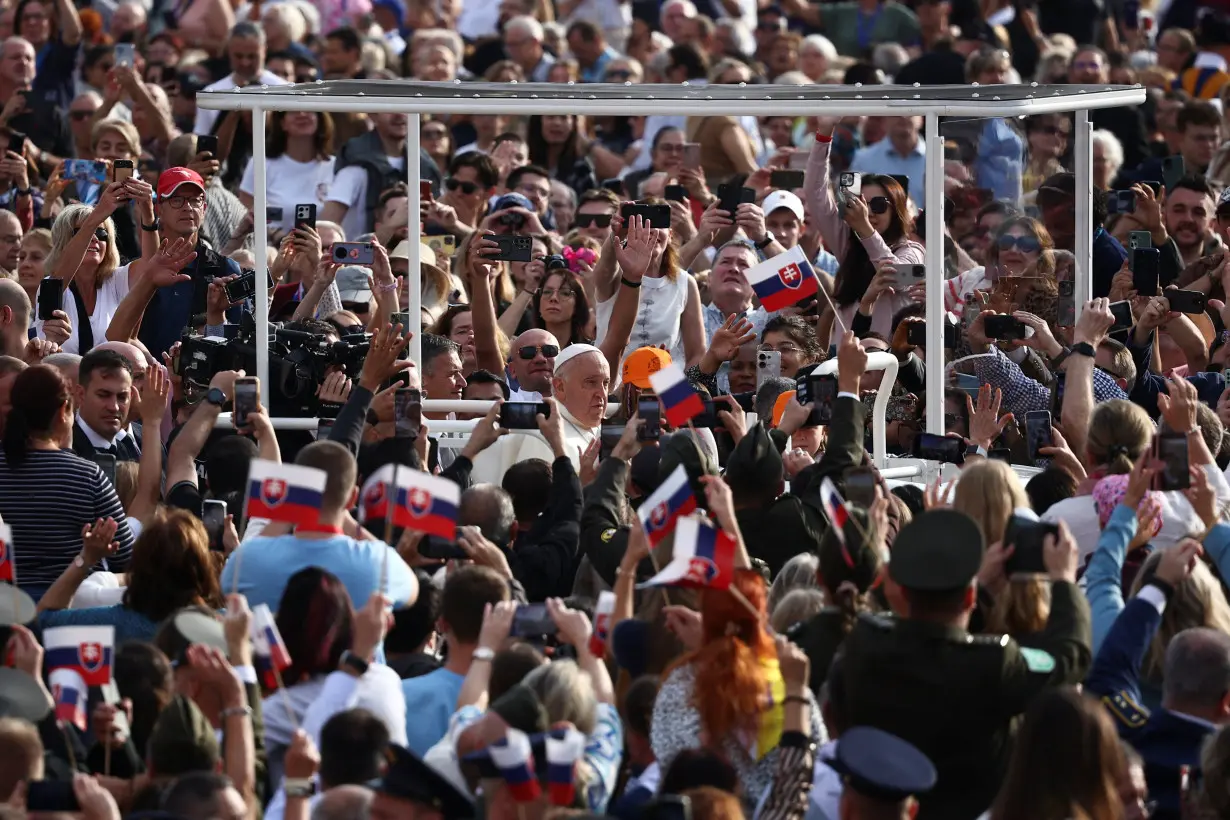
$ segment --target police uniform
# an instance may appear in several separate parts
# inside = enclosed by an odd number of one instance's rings
[[[933,762],[915,746],[891,734],[872,727],[857,726],[845,732],[837,743],[834,758],[824,762],[841,776],[844,790],[878,802],[896,804],[926,793],[935,786],[937,775]],[[853,820],[860,820],[859,807],[854,805],[848,815]]]
[[[1024,712],[1033,696],[1047,686],[1079,684],[1088,668],[1091,654],[1090,613],[1084,597],[1074,584],[1059,582],[1052,584],[1052,605],[1047,625],[1037,644],[1045,649],[1023,648],[1006,635],[971,635],[965,628],[931,621],[862,616],[844,643],[842,669],[846,695],[846,712],[851,724],[877,727],[914,744],[933,761],[939,774],[936,788],[920,800],[920,820],[974,820],[992,804],[1008,761],[1013,718]],[[954,510],[930,510],[902,529],[894,543],[888,576],[906,591],[941,593],[964,589],[974,580],[981,563],[984,542],[975,522]]]
[[[382,779],[370,785],[376,793],[376,801],[389,800],[399,804],[407,803],[437,812],[439,817],[449,820],[462,820],[475,817],[475,803],[472,798],[412,752],[395,744],[390,744],[385,751],[387,767]],[[408,815],[408,811],[403,810],[401,814]]]

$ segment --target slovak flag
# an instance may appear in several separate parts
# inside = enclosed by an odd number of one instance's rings
[[[661,403],[668,422],[676,428],[683,427],[694,417],[704,412],[704,405],[699,395],[688,381],[684,372],[677,363],[672,363],[649,375],[651,385]]]
[[[678,466],[641,505],[638,510],[639,517],[651,547],[655,547],[675,529],[676,522],[680,517],[688,515],[697,508],[697,503],[689,484],[686,472],[682,466]]]
[[[114,640],[114,626],[67,626],[44,629],[43,637],[48,670],[71,669],[81,676],[85,686],[101,686],[111,681]]]
[[[398,494],[399,503],[395,514],[394,523],[409,530],[442,537],[451,541],[455,538],[460,498],[460,487],[450,479],[435,476],[419,470],[402,470],[399,475],[404,483]]]
[[[678,519],[671,562],[650,580],[638,585],[638,589],[661,586],[696,588],[728,589],[733,579],[735,553],[737,549],[737,542],[723,531],[712,526],[695,515]]]
[[[11,528],[6,524],[0,524],[0,580],[15,584],[16,580],[15,561],[13,555]]]
[[[79,730],[84,732],[87,727],[87,717],[86,706],[88,689],[81,675],[75,669],[61,668],[52,670],[49,674],[48,679],[55,704],[55,716],[57,720],[74,725]]]
[[[818,294],[819,282],[800,245],[796,247],[747,269],[746,276],[766,312],[772,312],[793,305],[806,298]]]
[[[267,604],[260,604],[252,608],[251,627],[251,636],[253,647],[253,663],[259,675],[263,687],[267,690],[278,689],[278,674],[291,665],[291,658],[278,629],[273,615]]]
[[[510,794],[517,803],[533,802],[541,796],[541,786],[538,780],[531,741],[525,733],[513,728],[507,728],[506,737],[492,744],[488,750],[492,761],[499,770],[509,789]]]
[[[590,654],[597,658],[604,658],[616,600],[615,592],[604,591],[600,593],[595,609],[593,629],[589,643]]]
[[[375,520],[387,520],[391,516],[396,520],[399,494],[398,489],[397,473],[400,465],[386,464],[378,469],[364,482],[360,496],[360,510],[361,520],[365,523]],[[404,504],[404,492],[400,496]]]
[[[575,728],[568,728],[559,739],[550,733],[545,739],[546,753],[548,766],[547,770],[548,792],[551,805],[571,807],[576,797],[575,782],[575,769],[576,763],[584,753],[587,743],[587,736]]]
[[[323,470],[261,459],[254,459],[250,462],[246,518],[261,518],[299,525],[313,526],[318,524],[327,475]]]
[[[830,527],[841,545],[843,560],[849,567],[854,568],[854,562],[849,552],[845,539],[844,527],[849,518],[849,513],[844,500],[829,477],[825,477],[822,482],[820,497],[823,508],[830,522]]]

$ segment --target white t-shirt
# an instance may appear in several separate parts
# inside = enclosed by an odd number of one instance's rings
[[[106,331],[120,303],[129,291],[129,266],[125,265],[117,269],[98,289],[93,313],[89,318],[95,346],[106,341]],[[79,324],[76,302],[66,282],[63,289],[61,310],[65,312],[72,326],[72,334],[61,347],[63,352],[85,355],[89,350],[80,350],[79,335]],[[43,331],[43,321],[36,320],[35,325],[36,333],[39,338],[45,338]]]
[[[198,107],[193,129],[193,133],[200,135],[208,135],[212,133],[220,111]],[[228,91],[237,87],[233,73],[220,80],[205,87],[203,91]],[[284,85],[288,84],[285,79],[273,74],[267,70],[263,70],[256,81],[256,85]]]
[[[294,225],[294,206],[298,204],[316,204],[320,209],[326,201],[333,179],[333,160],[313,160],[306,163],[297,161],[285,155],[266,161],[267,207],[279,207],[283,208],[282,230],[290,230]],[[254,197],[254,159],[250,159],[241,181],[240,191]]]
[[[340,203],[348,208],[342,223],[343,230],[348,238],[372,231],[368,223],[366,204],[368,176],[365,169],[357,164],[341,169],[334,177],[327,193],[327,201]],[[403,172],[406,167],[406,156],[386,156],[387,160],[393,168]]]

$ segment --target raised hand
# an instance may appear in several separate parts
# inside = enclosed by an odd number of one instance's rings
[[[978,400],[976,404],[969,395],[965,396],[969,418],[969,428],[970,440],[989,451],[993,443],[1007,425],[1013,421],[1013,414],[1009,412],[999,417],[999,412],[1002,401],[1002,390],[995,388],[993,393],[990,385],[984,384],[979,391]]]
[[[196,258],[195,246],[185,238],[178,238],[173,240],[165,239],[160,243],[159,250],[151,259],[145,274],[152,283],[160,287],[168,286],[191,280],[191,276],[179,273]]]
[[[654,244],[653,231],[640,214],[630,217],[626,239],[621,243],[616,243],[614,247],[617,261],[623,274],[631,280],[638,280],[647,272],[652,259]]]
[[[739,350],[743,345],[756,339],[756,335],[753,324],[745,318],[739,318],[732,313],[715,332],[709,346],[709,350],[719,362],[732,361],[737,355]]]

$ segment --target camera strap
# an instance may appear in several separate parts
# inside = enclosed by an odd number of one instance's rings
[[[93,333],[89,315],[82,296],[75,281],[70,281],[68,287],[74,299],[77,317],[78,351],[83,355],[93,349],[94,345]]]

